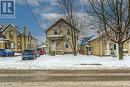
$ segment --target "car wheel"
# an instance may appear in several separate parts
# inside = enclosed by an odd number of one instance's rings
[[[14,54],[11,55],[14,56]]]

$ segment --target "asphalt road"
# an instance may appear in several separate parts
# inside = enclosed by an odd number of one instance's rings
[[[126,70],[124,69],[122,70],[96,70],[78,71],[73,71],[55,70],[42,71],[34,70],[36,71],[26,70],[11,70],[13,71],[7,70],[0,70],[0,87],[130,87],[130,70]]]

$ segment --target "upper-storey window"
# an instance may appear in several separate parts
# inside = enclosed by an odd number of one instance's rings
[[[67,35],[70,35],[70,29],[67,29]]]
[[[9,32],[9,37],[12,41],[14,37],[14,32],[12,30],[10,31]]]
[[[54,29],[54,35],[57,35],[58,33],[58,29]]]

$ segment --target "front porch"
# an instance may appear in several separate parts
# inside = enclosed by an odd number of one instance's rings
[[[118,44],[110,41],[106,43],[105,50],[105,56],[118,56]]]
[[[48,37],[47,35],[48,45],[49,52],[50,56],[51,54],[56,55],[54,54],[63,55],[65,53],[64,50],[64,36],[62,35],[49,35]]]

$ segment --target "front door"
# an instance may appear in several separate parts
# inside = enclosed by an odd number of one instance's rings
[[[56,50],[56,42],[52,42],[51,50],[52,48],[52,50]]]
[[[88,55],[91,55],[91,47],[88,47]]]

